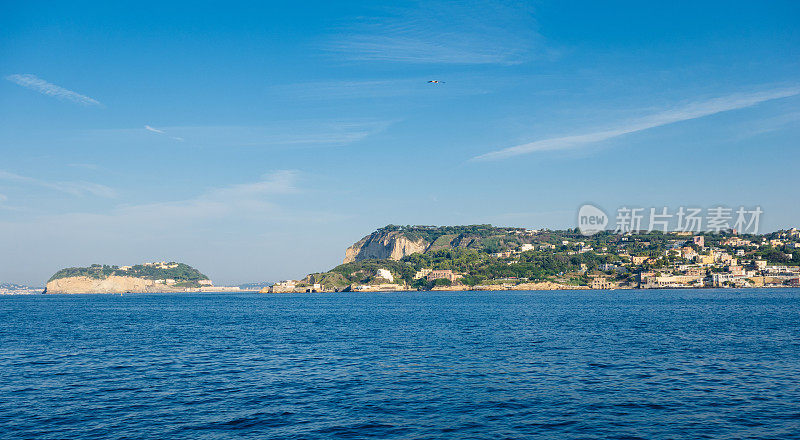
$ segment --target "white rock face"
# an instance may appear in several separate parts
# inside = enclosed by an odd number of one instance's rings
[[[53,280],[47,283],[46,289],[46,293],[76,294],[79,293],[159,293],[193,291],[198,289],[188,289],[168,286],[163,284],[157,284],[154,280],[132,277],[110,276],[105,279],[99,279],[83,276],[70,277]]]
[[[416,241],[412,241],[407,238],[401,233],[394,231],[387,233],[373,233],[363,238],[347,249],[343,263],[347,263],[371,258],[399,260],[405,256],[415,253],[424,252],[430,244],[423,239]]]

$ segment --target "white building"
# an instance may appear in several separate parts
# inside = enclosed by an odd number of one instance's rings
[[[418,279],[427,277],[427,276],[432,270],[433,269],[424,268],[415,273],[414,280]]]
[[[382,268],[377,270],[376,277],[379,277],[387,280],[393,283],[394,279],[394,278],[390,271]]]

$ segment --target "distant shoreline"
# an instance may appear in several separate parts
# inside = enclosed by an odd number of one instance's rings
[[[714,287],[710,286],[698,287],[671,287],[649,288],[631,288],[627,287],[610,289],[595,289],[585,286],[574,286],[574,287],[554,289],[516,288],[495,288],[491,289],[483,288],[456,289],[450,288],[439,288],[428,290],[407,289],[403,290],[343,291],[294,292],[263,293],[256,290],[236,290],[232,288],[228,290],[179,291],[163,292],[128,292],[124,293],[114,292],[105,292],[47,293],[43,291],[35,292],[6,293],[0,294],[0,297],[54,295],[72,296],[91,295],[118,296],[141,295],[166,295],[195,294],[199,293],[206,294],[234,294],[238,293],[260,295],[285,295],[292,294],[301,295],[324,294],[353,293],[365,294],[374,293],[431,293],[444,292],[448,293],[469,292],[539,292],[572,291],[610,292],[615,291],[663,291],[686,290],[711,290],[718,291],[725,290],[736,291],[774,289],[800,289],[800,287],[792,286],[729,287]]]

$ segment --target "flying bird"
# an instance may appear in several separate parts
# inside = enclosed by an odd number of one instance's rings
[[[428,83],[435,84],[439,84],[444,83],[444,81],[434,80],[429,80]]]

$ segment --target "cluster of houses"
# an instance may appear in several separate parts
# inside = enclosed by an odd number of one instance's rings
[[[766,260],[756,258],[746,259],[747,249],[765,246],[800,248],[800,243],[791,240],[800,238],[800,231],[793,229],[784,233],[785,239],[762,239],[756,242],[735,236],[727,238],[719,244],[735,248],[733,255],[719,248],[705,249],[705,241],[703,236],[696,236],[691,239],[692,246],[675,247],[666,251],[664,256],[673,257],[671,265],[665,268],[646,270],[639,270],[638,288],[684,288],[707,287],[763,287],[800,286],[800,266],[768,265]],[[600,265],[599,270],[606,272],[613,271],[624,272],[646,264],[655,265],[660,259],[649,256],[634,256],[619,254],[634,267],[612,264]],[[605,289],[622,287],[607,276],[596,275],[591,278],[590,288]],[[702,249],[699,253],[696,248]]]
[[[271,286],[265,287],[259,293],[309,293],[324,292],[324,285],[317,283],[313,283],[308,285],[296,280],[287,280],[275,283]]]
[[[142,266],[154,267],[160,269],[172,269],[178,267],[178,263],[161,261],[162,262],[153,262],[143,263]],[[117,269],[124,271],[131,270],[133,266],[121,266]]]
[[[353,291],[369,292],[372,291],[389,291],[412,290],[410,286],[404,284],[396,283],[391,273],[386,269],[378,269],[375,277],[378,283],[359,285],[354,285],[349,288]],[[440,270],[422,269],[415,274],[414,278],[415,280],[424,278],[429,281],[433,281],[441,279],[445,279],[453,283],[463,277],[463,275],[456,273],[451,270]],[[385,283],[379,281],[389,281]]]
[[[174,279],[157,279],[156,281],[155,279],[155,284],[174,285],[178,282]],[[197,283],[201,286],[213,286],[213,282],[211,280],[205,279],[207,280],[197,280]]]
[[[391,291],[411,290],[411,288],[403,283],[397,283],[393,274],[387,269],[383,268],[379,268],[374,275],[375,282],[368,284],[356,284],[349,286],[347,290],[362,292]],[[308,283],[296,280],[285,280],[274,284],[261,290],[261,293],[313,293],[326,291],[325,285],[318,283]],[[419,279],[424,278],[429,281],[434,281],[440,279],[445,279],[453,283],[464,276],[450,270],[440,270],[422,269],[416,273],[414,279]]]
[[[151,262],[143,263],[142,266],[151,267],[164,270],[177,268],[180,264],[173,262],[159,261],[161,262]],[[160,284],[170,286],[174,285],[178,283],[175,279],[167,278],[155,280],[155,284]],[[213,281],[206,279],[204,280],[198,280],[197,283],[202,287],[213,287]],[[120,266],[117,270],[124,271],[130,271],[134,266]]]
[[[589,277],[589,289],[642,288],[753,287],[800,286],[800,267],[787,265],[768,265],[766,260],[758,258],[759,253],[751,251],[764,247],[800,249],[800,231],[792,229],[766,237],[748,238],[733,235],[722,240],[718,246],[706,246],[705,236],[688,233],[676,233],[684,238],[673,240],[663,254],[635,255],[631,244],[649,246],[649,241],[623,236],[619,245],[610,250],[605,246],[579,241],[561,240],[560,247],[568,256],[592,252],[598,255],[613,255],[612,262],[601,264],[596,268],[600,271],[590,271],[586,264],[582,264],[578,272]],[[348,291],[394,291],[411,289],[405,283],[396,281],[389,269],[381,268],[375,272],[373,283],[349,286]],[[261,291],[264,292],[325,292],[325,286],[287,279]],[[551,243],[525,243],[516,249],[492,254],[494,258],[503,259],[508,265],[518,262],[514,257],[524,252],[535,250],[555,250],[560,245]],[[420,269],[414,276],[414,280],[424,279],[430,281],[444,279],[457,288],[463,275],[451,270]],[[507,281],[510,288],[528,279],[491,280],[494,283]],[[532,230],[522,230],[515,232],[522,235],[535,235],[540,231]],[[787,253],[787,258],[800,255]]]
[[[538,249],[541,250],[554,250],[558,247],[555,244],[547,243],[538,244],[538,245],[526,243],[527,244],[521,244],[518,249],[504,251],[502,252],[493,253],[492,256],[496,258],[510,258],[521,253]],[[564,239],[561,243],[562,246],[570,246],[575,248],[575,250],[566,251],[568,255],[580,254],[596,250],[591,246],[582,241],[572,242]],[[603,252],[607,251],[607,247],[604,247],[599,250]]]

